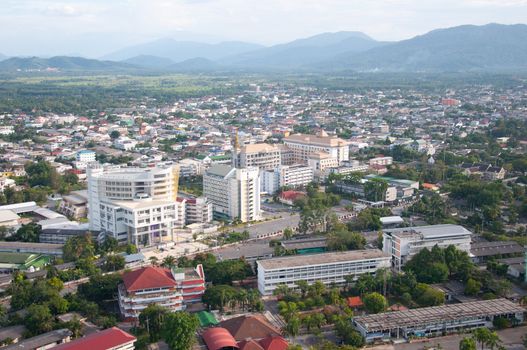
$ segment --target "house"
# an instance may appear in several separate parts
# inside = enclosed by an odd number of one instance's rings
[[[305,197],[305,193],[297,191],[290,190],[288,191],[283,191],[279,196],[279,201],[282,203],[289,205],[294,205],[294,202],[299,199]]]
[[[0,210],[0,227],[4,226],[9,227],[13,227],[18,225],[20,217],[17,214],[10,210]]]
[[[350,308],[354,309],[363,307],[363,302],[360,296],[354,296],[352,297],[348,297],[347,300],[347,304]]]
[[[59,350],[135,350],[134,342],[138,339],[130,334],[116,327],[112,327],[99,332],[93,333],[89,335],[58,346],[53,348]]]

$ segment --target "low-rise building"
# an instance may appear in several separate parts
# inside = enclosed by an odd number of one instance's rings
[[[304,280],[311,284],[316,281],[320,281],[328,285],[332,284],[341,285],[347,282],[345,277],[352,275],[356,280],[360,275],[367,274],[374,274],[377,270],[390,267],[390,255],[378,250],[355,250],[357,251],[335,252],[316,254],[307,256],[303,255],[276,258],[257,261],[258,279],[258,289],[262,295],[271,295],[278,285],[284,284],[292,288],[296,288],[295,281]]]
[[[454,246],[458,249],[470,253],[471,240],[472,232],[459,225],[445,224],[440,225],[420,226],[412,227],[388,229],[383,230],[383,251],[392,256],[392,267],[399,272],[404,264],[424,248],[431,249],[436,245],[444,249],[450,245]]]
[[[376,340],[385,340],[417,337],[421,338],[433,336],[438,336],[448,333],[462,331],[484,327],[492,327],[492,322],[495,318],[500,317],[523,322],[525,309],[518,305],[506,299],[487,300],[413,309],[402,311],[391,312],[354,317],[353,322],[354,327],[363,335],[367,342],[372,342]]]
[[[154,303],[164,307],[171,311],[180,311],[185,309],[188,304],[201,301],[201,297],[205,290],[205,278],[202,265],[198,265],[195,269],[189,268],[185,269],[177,268],[170,269],[150,266],[123,274],[123,283],[118,287],[119,301],[119,305],[122,317],[126,320],[131,321],[136,320],[141,312],[149,305]]]
[[[81,190],[79,191],[73,191],[68,195],[64,195],[61,202],[59,206],[59,212],[71,218],[75,219],[86,218],[88,213],[88,194],[86,190]]]

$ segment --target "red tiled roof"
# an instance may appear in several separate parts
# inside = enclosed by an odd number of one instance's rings
[[[245,340],[238,343],[239,349],[242,350],[265,350],[257,341],[250,339],[249,340]]]
[[[290,190],[289,191],[285,191],[280,194],[280,198],[288,200],[294,200],[302,196],[305,196],[305,194],[301,192]]]
[[[99,332],[93,333],[85,337],[74,340],[57,346],[53,349],[62,350],[107,350],[136,341],[135,337],[116,327],[113,327]]]
[[[232,318],[221,322],[220,325],[229,331],[235,339],[239,341],[251,338],[254,339],[261,339],[271,335],[280,335],[280,331],[273,327],[262,315],[244,315],[238,317]]]
[[[283,338],[280,336],[272,336],[272,335],[265,338],[260,341],[260,345],[265,349],[263,350],[287,350],[287,349],[289,345],[287,341]]]
[[[363,306],[363,303],[360,297],[361,296],[356,296],[352,297],[349,297],[347,298],[347,302],[349,307],[359,307]]]
[[[218,350],[227,347],[239,348],[235,340],[226,328],[216,327],[214,328],[210,328],[203,332],[202,337],[207,346],[208,350]]]
[[[180,283],[183,285],[190,285],[203,284],[204,282],[204,280],[202,279],[195,279],[193,280],[185,280]]]
[[[123,274],[123,281],[127,291],[131,292],[139,290],[154,288],[169,287],[175,287],[176,283],[169,269],[149,266]]]

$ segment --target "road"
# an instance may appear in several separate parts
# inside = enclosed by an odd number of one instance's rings
[[[292,228],[297,227],[300,221],[300,218],[298,214],[286,214],[281,218],[268,221],[236,228],[232,231],[238,232],[242,232],[247,230],[251,239],[263,238],[275,235],[280,232],[287,228]]]

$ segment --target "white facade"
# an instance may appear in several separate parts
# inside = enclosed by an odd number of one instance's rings
[[[204,175],[203,180],[203,193],[213,204],[214,215],[218,218],[231,219],[231,220],[238,219],[244,222],[259,220],[261,218],[260,207],[260,180],[259,169],[255,167],[245,168],[234,168],[228,165],[221,164],[217,164],[208,169]]]
[[[261,177],[261,192],[273,193],[277,192],[281,187],[288,186],[295,187],[304,186],[312,182],[314,178],[314,173],[313,169],[307,166],[299,165],[292,165],[290,166],[282,165],[273,170],[269,170],[261,171],[260,175]]]
[[[96,160],[96,152],[88,150],[82,150],[76,153],[76,161],[79,162],[86,163],[95,162]]]
[[[379,157],[373,158],[369,160],[369,165],[389,165],[393,164],[393,158],[388,156],[389,157]]]
[[[199,176],[203,174],[204,168],[204,164],[200,161],[192,159],[186,158],[188,159],[183,159],[179,162],[180,168],[180,175],[181,177],[192,176]]]
[[[88,189],[88,214],[90,230],[102,230],[120,241],[124,241],[140,246],[149,246],[154,244],[173,240],[173,230],[179,226],[178,215],[177,188],[178,168],[173,166],[150,168],[105,167],[95,164],[87,169]]]
[[[311,255],[307,257],[302,255],[261,260],[257,261],[258,277],[258,289],[262,295],[271,295],[278,285],[284,284],[292,288],[296,287],[295,282],[304,280],[311,284],[316,281],[320,281],[327,285],[334,284],[341,285],[346,283],[345,277],[351,275],[356,279],[363,274],[374,274],[377,270],[390,267],[390,255],[378,250],[355,250],[357,251],[335,252]]]
[[[115,148],[127,151],[135,148],[138,142],[127,137],[119,137],[119,138],[115,140],[113,144]]]
[[[194,198],[185,200],[185,225],[198,223],[199,224],[205,223],[209,223],[213,221],[213,205],[211,201],[204,197]]]
[[[420,251],[424,248],[431,249],[436,245],[444,249],[450,245],[454,246],[458,249],[470,253],[471,238],[472,232],[459,225],[444,224],[440,225],[420,226],[414,227],[400,228],[383,230],[383,251],[392,256],[392,267],[399,272],[404,264]]]

